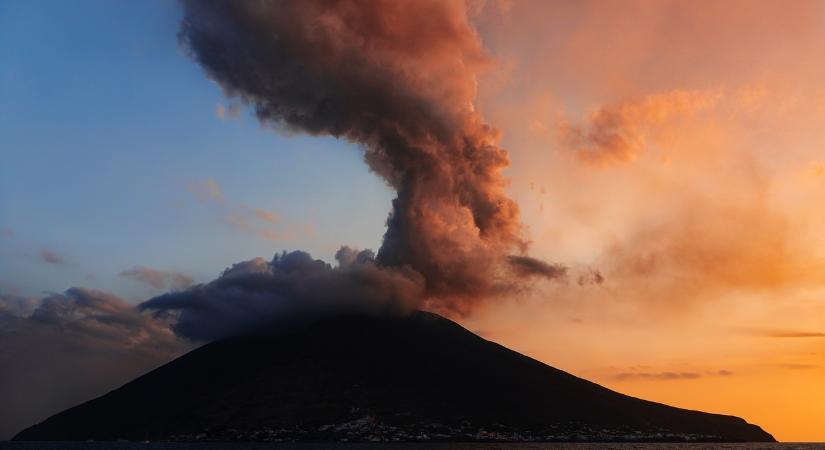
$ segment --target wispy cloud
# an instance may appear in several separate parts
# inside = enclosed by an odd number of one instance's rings
[[[183,289],[191,285],[193,281],[191,277],[185,274],[173,271],[167,271],[159,270],[144,266],[136,266],[132,268],[121,272],[119,276],[143,283],[158,289],[164,289],[168,288],[177,289]]]
[[[769,334],[768,337],[781,338],[820,338],[825,337],[825,333],[819,332],[788,331],[780,331]]]
[[[230,201],[224,195],[219,184],[213,178],[198,182],[191,182],[187,184],[187,190],[203,202],[214,203],[219,205],[225,221],[235,230],[242,233],[251,235],[270,242],[285,242],[297,240],[303,236],[310,237],[315,235],[315,226],[311,223],[297,223],[289,221],[277,212],[265,208],[248,206]]]
[[[65,257],[53,251],[49,250],[42,250],[39,255],[41,260],[49,264],[58,265],[62,265],[66,263]]]
[[[776,366],[783,369],[796,370],[810,370],[822,368],[822,366],[818,364],[802,363],[784,363],[778,364]]]
[[[772,338],[825,338],[825,332],[802,330],[774,329],[743,329],[743,333],[759,337]]]
[[[695,371],[673,371],[651,372],[623,372],[616,374],[613,378],[620,381],[635,380],[641,379],[642,380],[667,381],[678,380],[687,380],[698,379],[707,376],[721,376],[723,377],[735,375],[732,371],[721,369],[721,370],[701,372]]]
[[[293,241],[303,236],[310,237],[314,235],[315,231],[314,225],[310,223],[302,224],[290,222],[277,213],[266,209],[242,206],[231,210],[226,216],[226,221],[236,230],[243,233],[251,234],[270,242],[284,242]]]
[[[235,118],[240,114],[241,110],[240,104],[232,103],[225,107],[223,104],[218,104],[215,109],[215,116],[221,120],[225,120],[229,118]]]
[[[614,378],[618,380],[646,379],[653,380],[674,380],[697,379],[702,377],[702,374],[697,372],[658,372],[654,373],[648,372],[623,372],[615,375]]]
[[[211,201],[220,204],[224,204],[225,198],[220,186],[214,179],[207,179],[206,180],[197,182],[191,182],[187,184],[187,190],[196,196],[201,201],[207,202]]]
[[[281,217],[277,213],[260,208],[254,208],[253,211],[255,217],[263,221],[273,223],[277,223],[281,221]]]
[[[563,119],[558,125],[559,139],[564,146],[574,151],[582,161],[601,165],[609,163],[632,161],[649,145],[649,129],[663,124],[679,116],[689,116],[714,105],[722,95],[718,92],[709,92],[677,90],[656,95],[650,95],[638,100],[611,105],[604,105],[592,112],[583,125],[575,124]]]
[[[263,229],[258,230],[257,234],[265,240],[273,242],[281,242],[290,241],[296,239],[298,235],[294,226],[290,228],[285,230]]]

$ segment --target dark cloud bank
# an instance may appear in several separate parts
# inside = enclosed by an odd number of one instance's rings
[[[193,340],[208,341],[228,336],[270,329],[278,329],[322,316],[345,312],[356,312],[380,314],[401,314],[413,308],[423,292],[424,284],[420,274],[408,268],[390,269],[379,266],[370,251],[359,252],[343,246],[336,254],[338,264],[335,268],[320,260],[313,259],[306,253],[298,251],[276,255],[270,262],[260,258],[233,265],[214,281],[183,291],[164,294],[141,304],[139,309],[173,313],[177,316],[174,328],[177,333]]]

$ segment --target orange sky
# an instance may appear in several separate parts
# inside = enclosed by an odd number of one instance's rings
[[[519,203],[537,256],[572,265],[573,274],[566,283],[548,282],[514,303],[489,305],[464,321],[473,330],[553,365],[625,393],[678,406],[739,415],[786,441],[825,441],[825,235],[825,57],[825,3],[764,1],[618,2],[478,2],[474,19],[499,65],[478,81],[482,114],[503,131],[503,145],[511,152],[510,191]],[[602,284],[576,281],[596,269],[606,278]]]

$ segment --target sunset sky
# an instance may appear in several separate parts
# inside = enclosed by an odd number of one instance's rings
[[[470,2],[465,11],[490,59],[476,70],[474,111],[501,133],[500,146],[509,152],[506,193],[517,202],[531,256],[568,268],[563,278],[525,280],[523,288],[455,312],[452,318],[483,337],[620,392],[681,407],[740,416],[784,441],[825,441],[825,149],[825,1],[509,1]],[[160,294],[211,281],[232,264],[299,248],[333,264],[340,245],[379,250],[395,191],[368,167],[359,146],[342,139],[280,131],[260,122],[248,105],[228,96],[178,44],[182,8],[176,2],[14,1],[0,2],[0,317],[27,317],[43,297],[78,296],[65,290],[77,286],[134,305]],[[34,400],[17,424],[8,410],[0,411],[0,439],[60,409],[100,394],[183,352],[190,344],[152,327],[164,340],[163,347],[113,343],[104,354],[67,359],[51,379],[39,371],[36,379],[50,387],[34,394],[34,381],[19,381],[38,364],[31,360],[0,377],[0,388]]]

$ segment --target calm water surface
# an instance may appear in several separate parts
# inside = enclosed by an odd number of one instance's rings
[[[606,443],[527,443],[514,444],[510,443],[435,444],[431,443],[395,444],[342,444],[330,443],[320,444],[260,443],[124,443],[119,442],[69,443],[22,443],[0,442],[0,450],[158,450],[320,450],[324,449],[345,450],[375,450],[388,447],[393,450],[717,450],[825,450],[825,443],[814,444],[806,443],[781,443],[775,444],[755,443],[733,444],[700,444],[664,443],[660,444]]]

